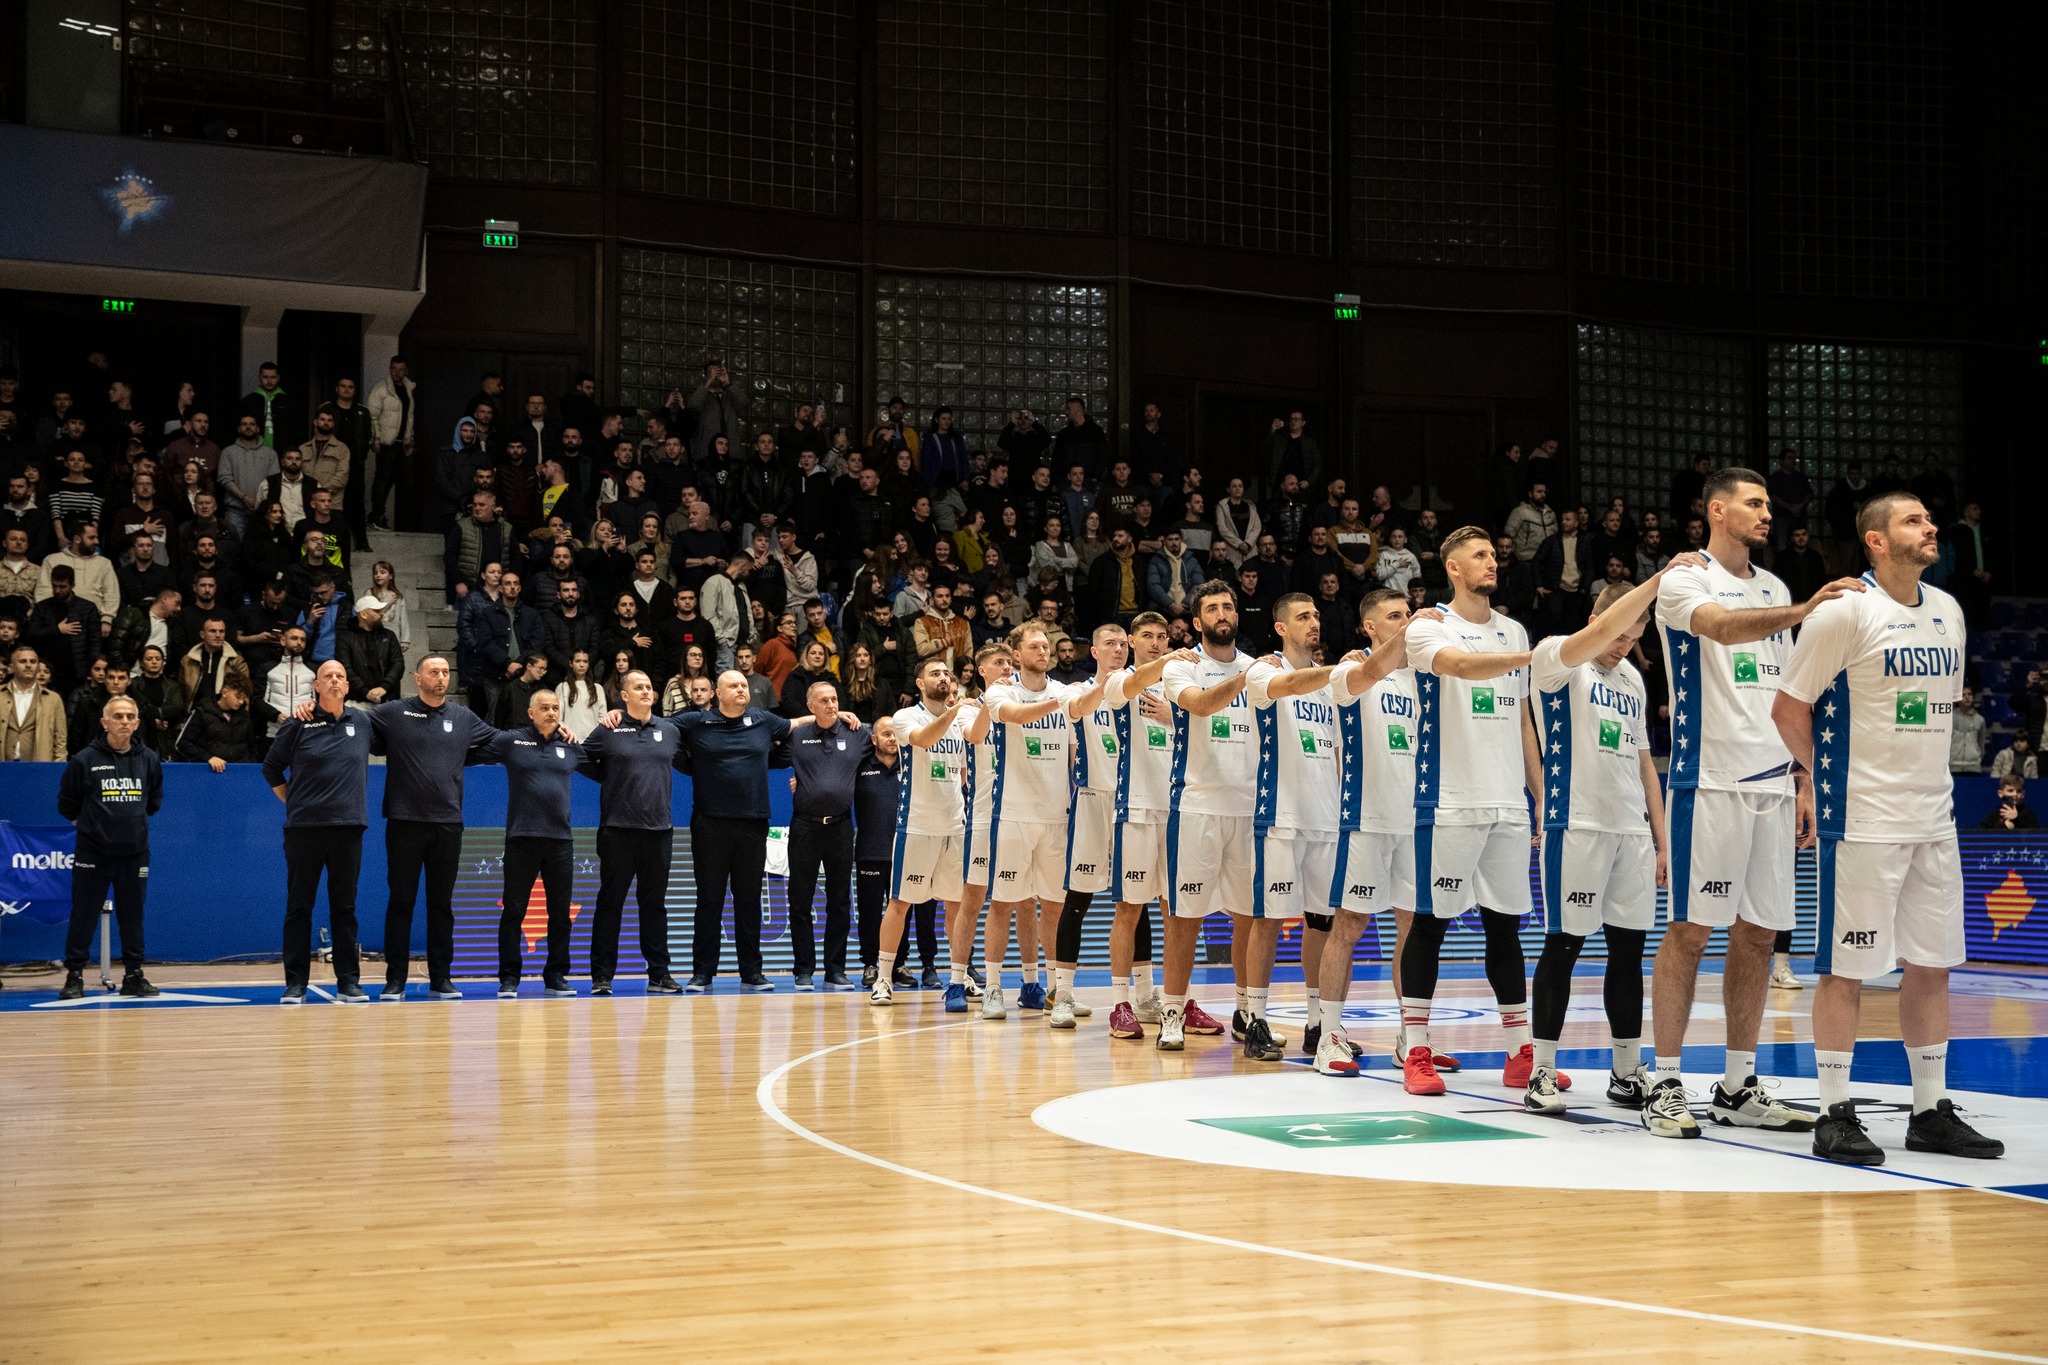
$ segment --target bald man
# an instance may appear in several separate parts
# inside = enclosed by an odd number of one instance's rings
[[[71,758],[59,783],[58,810],[78,830],[72,873],[72,909],[65,950],[66,980],[59,993],[60,1000],[83,996],[83,972],[102,905],[112,890],[125,969],[120,995],[147,998],[160,993],[144,976],[143,912],[149,863],[148,819],[161,807],[163,786],[159,761],[151,747],[135,739],[141,716],[133,699],[118,695],[107,702],[99,718],[103,733]]]

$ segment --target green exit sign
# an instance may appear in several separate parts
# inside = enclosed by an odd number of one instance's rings
[[[1336,320],[1345,321],[1354,321],[1360,318],[1360,296],[1354,294],[1338,293],[1333,296],[1333,315]]]
[[[102,298],[102,312],[108,313],[132,314],[136,308],[135,301],[131,300],[108,298]]]
[[[482,237],[483,245],[488,248],[516,249],[519,241],[519,222],[510,220],[486,219]]]

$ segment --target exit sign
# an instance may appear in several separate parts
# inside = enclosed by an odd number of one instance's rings
[[[518,244],[519,222],[511,220],[486,219],[482,237],[483,245],[488,248],[517,249]]]
[[[1360,314],[1360,296],[1355,294],[1338,293],[1333,296],[1333,315],[1336,320],[1347,321],[1359,320]]]
[[[102,312],[109,313],[132,314],[136,307],[135,301],[122,299],[102,298]]]

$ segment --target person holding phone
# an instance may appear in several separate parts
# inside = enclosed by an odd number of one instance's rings
[[[2039,828],[2038,818],[2025,801],[2025,779],[2015,774],[1999,778],[1998,803],[1980,825],[1980,829],[1991,831],[2035,830]]]

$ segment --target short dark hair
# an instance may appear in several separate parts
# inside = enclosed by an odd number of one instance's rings
[[[1237,604],[1236,592],[1231,586],[1221,580],[1212,579],[1205,581],[1197,586],[1191,596],[1189,605],[1194,613],[1198,616],[1207,600],[1220,596],[1229,599],[1234,608]]]
[[[1284,613],[1298,604],[1305,604],[1313,608],[1314,600],[1309,594],[1298,592],[1289,592],[1276,599],[1271,608],[1271,617],[1276,621],[1280,620]]]
[[[69,584],[75,583],[75,573],[72,567],[66,564],[58,564],[50,567],[48,571],[51,583],[63,582]]]
[[[1405,603],[1407,598],[1405,593],[1386,587],[1371,590],[1362,596],[1359,603],[1359,615],[1361,622],[1377,607],[1389,601]]]
[[[1903,503],[1919,504],[1921,500],[1913,493],[1901,490],[1881,494],[1864,503],[1857,513],[1855,527],[1858,544],[1868,555],[1868,548],[1863,539],[1870,531],[1886,529],[1896,507]]]
[[[1441,540],[1438,551],[1440,560],[1448,559],[1450,555],[1472,540],[1480,540],[1491,546],[1496,538],[1484,528],[1474,525],[1467,525],[1454,530]]]
[[[1767,488],[1767,479],[1762,475],[1748,467],[1728,466],[1713,471],[1707,475],[1703,488],[1702,499],[1704,505],[1732,493],[1737,486],[1745,483]]]

